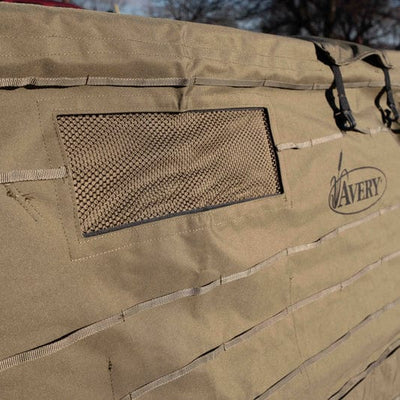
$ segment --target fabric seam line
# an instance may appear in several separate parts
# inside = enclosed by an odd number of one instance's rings
[[[267,319],[227,341],[214,348],[211,352],[207,352],[205,357],[201,355],[188,364],[181,368],[159,378],[131,392],[127,395],[122,397],[121,400],[135,400],[145,394],[178,379],[194,370],[198,367],[214,359],[222,353],[250,338],[269,327],[282,320],[287,316],[300,309],[330,294],[341,291],[355,282],[370,271],[380,266],[384,263],[400,256],[400,250],[396,252],[383,257],[361,269],[361,270],[349,278],[337,284],[316,293],[287,307],[273,316]],[[288,375],[278,382],[279,386],[272,385],[268,390],[253,400],[265,400],[275,391],[287,383],[305,367],[319,360],[325,354],[335,349],[341,342],[346,340],[354,331],[354,327],[329,346],[316,354],[302,363]],[[356,326],[357,330],[386,311],[400,304],[400,298],[396,298],[393,302],[389,303],[366,317]],[[294,374],[293,371],[299,371]]]
[[[52,354],[75,343],[125,320],[128,317],[135,315],[143,310],[147,310],[185,298],[204,294],[219,286],[248,277],[260,271],[273,264],[277,261],[293,254],[316,248],[326,241],[335,238],[341,233],[374,219],[388,212],[396,210],[400,208],[400,203],[396,205],[382,209],[359,220],[341,226],[320,237],[320,238],[313,242],[284,249],[272,256],[246,270],[230,275],[218,279],[202,286],[198,287],[187,288],[134,305],[124,310],[119,314],[107,318],[89,325],[76,331],[71,334],[67,334],[64,339],[55,339],[51,345],[42,345],[34,349],[25,351],[9,357],[0,361],[0,372],[28,361],[35,360],[44,356]],[[400,251],[391,255],[392,258],[397,257],[400,253]],[[106,321],[114,321],[110,326]],[[392,259],[387,256],[384,261]],[[29,354],[33,354],[30,358]]]

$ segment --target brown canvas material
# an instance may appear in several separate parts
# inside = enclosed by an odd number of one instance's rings
[[[346,96],[356,123],[354,130],[342,131],[335,120],[339,105],[331,67],[319,59],[314,42],[252,33],[227,28],[74,10],[58,10],[32,6],[1,4],[0,129],[0,400],[142,400],[217,399],[241,400],[334,399],[395,399],[399,396],[400,284],[400,156],[399,123],[385,121],[379,108],[387,110],[383,67],[358,58],[349,60],[346,44],[329,44],[329,51],[338,58]],[[278,163],[282,193],[213,209],[175,216],[89,237],[83,236],[70,159],[59,126],[60,116],[147,113],[176,113],[238,109],[265,109]],[[395,102],[400,109],[400,52],[372,52],[387,61]],[[226,170],[237,171],[238,153],[258,138],[244,135]],[[102,149],[112,161],[119,142],[110,140],[104,129]],[[90,158],[98,155],[96,146],[80,148]],[[163,186],[155,184],[154,190],[162,194]],[[73,133],[87,137],[83,128]],[[213,179],[224,182],[219,173]],[[149,137],[156,132],[147,127]]]

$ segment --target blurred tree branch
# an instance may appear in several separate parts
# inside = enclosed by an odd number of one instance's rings
[[[328,37],[356,42],[377,47],[400,49],[400,0],[227,0],[72,0],[84,7],[104,11],[113,9],[115,4],[131,12],[140,4],[147,2],[147,15],[187,21],[232,26],[268,33],[284,35],[307,35]]]
[[[384,47],[395,47],[400,46],[400,0],[252,0],[152,0],[151,16],[172,18],[179,20],[236,26],[241,26],[261,32],[288,35],[304,35],[321,36],[357,42],[363,44]]]
[[[400,1],[386,0],[268,0],[259,2],[258,12],[245,18],[259,18],[259,28],[262,32],[289,35],[304,35],[321,36],[357,42],[362,44],[383,46],[386,42],[391,45],[400,43]]]
[[[232,0],[154,0],[150,7],[150,14],[155,17],[161,17],[194,22],[198,22],[232,26],[236,26],[236,16],[231,7]]]

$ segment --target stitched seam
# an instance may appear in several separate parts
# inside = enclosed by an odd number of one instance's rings
[[[127,244],[102,252],[83,257],[74,258],[70,257],[72,262],[79,262],[106,254],[112,253],[127,248],[131,247],[139,243],[152,243],[163,239],[181,235],[203,231],[210,229],[209,225],[203,226],[196,229],[177,232],[169,235],[141,241],[129,241]],[[79,246],[97,240],[102,240],[104,239],[103,235],[86,238],[84,240],[80,239],[82,236],[81,230],[79,224],[75,205],[73,210],[75,221],[74,226],[75,234],[78,239]],[[74,206],[76,201],[72,181],[72,179],[68,179],[70,196]],[[53,112],[63,112],[72,111],[76,112],[76,108],[70,109],[64,109],[54,109]],[[240,217],[230,219],[229,222],[236,222],[245,219],[245,215],[238,216]],[[148,223],[147,226],[142,226],[141,229],[147,231],[152,229],[152,223]],[[287,202],[287,198],[285,193],[273,196],[277,198],[282,197],[283,201]],[[62,152],[64,163],[70,167],[70,164],[62,149]],[[121,231],[107,233],[107,237],[120,235]],[[212,223],[212,227],[224,225],[228,221],[222,221],[218,223]],[[157,111],[171,110],[171,107],[157,107]],[[196,218],[196,214],[184,216],[187,220]],[[148,107],[139,108],[135,106],[135,112],[144,110],[147,111]],[[60,147],[64,148],[59,135],[57,135],[59,144]],[[53,122],[55,126],[56,132],[58,132],[58,126],[55,120]],[[142,97],[142,95],[135,95],[132,97]],[[253,201],[261,200],[263,199],[256,199]],[[85,112],[80,109],[79,112]],[[276,208],[270,211],[276,211]],[[68,242],[68,238],[66,235],[66,239]],[[125,96],[130,97],[130,94]],[[285,206],[279,208],[285,208]],[[175,218],[180,218],[179,216]]]
[[[38,98],[37,101],[40,102],[59,100],[74,99],[78,96],[75,94],[76,95],[58,97],[52,98],[51,97],[47,98]],[[106,94],[102,95],[87,95],[83,96],[79,95],[79,99],[100,98],[109,98],[111,94]],[[118,94],[118,97],[126,97],[139,98],[139,97],[143,98],[143,93],[139,94]],[[54,109],[54,111],[61,111],[65,110],[67,111],[72,110],[76,111],[76,108],[66,109],[61,108],[59,109]],[[171,107],[172,109],[172,104]]]
[[[137,244],[147,243],[151,243],[166,239],[185,234],[197,232],[202,231],[209,229],[208,225],[192,230],[181,231],[175,233],[146,240],[131,241],[125,245],[99,253],[79,258],[72,259],[73,262],[80,262],[89,259],[94,258],[101,255],[108,254],[128,248],[132,247]],[[231,219],[230,222],[236,222],[241,220],[245,218],[245,216],[241,216],[236,218]],[[213,224],[212,226],[218,226],[222,225],[226,223],[226,220],[218,223]],[[91,240],[101,239],[98,237]],[[380,212],[379,211],[372,214],[373,215]],[[365,219],[369,218],[368,215]],[[333,235],[333,232],[329,233]],[[395,206],[398,207],[398,205]]]
[[[277,261],[293,254],[316,248],[323,243],[336,237],[341,233],[358,226],[388,212],[396,210],[400,208],[400,204],[383,209],[361,220],[344,225],[324,235],[314,242],[285,249],[246,270],[220,278],[200,287],[187,288],[137,304],[126,309],[117,314],[73,332],[72,334],[66,335],[63,339],[55,340],[49,345],[43,345],[31,350],[26,351],[7,358],[0,361],[0,372],[28,361],[35,360],[54,353],[63,349],[79,341],[120,323],[142,311],[147,310],[171,303],[184,298],[199,296],[205,294],[218,287],[250,276],[272,265]],[[381,258],[376,262],[365,267],[350,278],[340,283],[339,286],[340,290],[354,282],[366,273],[388,261],[400,256],[400,251],[397,251]],[[333,288],[337,288],[338,284],[315,294],[288,307],[272,318],[277,318],[277,315],[298,309],[321,297],[321,293],[329,294]]]
[[[67,180],[67,184],[72,207],[73,221],[74,230],[76,237],[80,237],[82,234],[79,224],[79,219],[77,211],[76,202],[76,196],[74,191],[73,184],[72,176],[71,174]],[[70,170],[72,170],[70,161],[65,152],[65,147],[62,142],[56,117],[53,114],[60,110],[54,109],[53,112],[52,125],[53,123],[53,130],[55,133],[57,139],[59,150],[64,161],[64,164],[68,166]],[[63,231],[66,242],[69,249],[69,256],[70,260],[74,260],[72,256],[72,253],[67,234],[65,227],[63,227]],[[59,210],[61,210],[62,205],[59,201]],[[62,218],[61,211],[59,212],[60,218]],[[79,238],[78,243],[80,243]]]
[[[40,36],[30,36],[29,39],[38,39],[55,38],[71,40],[95,40],[115,42],[131,42],[144,44],[166,46],[164,45],[178,46],[182,44],[179,41],[175,42],[169,42],[147,41],[140,40],[132,38],[110,37],[99,37],[95,36],[77,37],[73,37],[54,35],[44,35]],[[253,52],[249,53],[235,52],[235,54],[239,56],[246,57],[255,55],[264,58],[274,58],[283,59],[294,60],[302,62],[312,63],[320,65],[320,61],[313,59],[300,59],[297,57],[284,56],[272,55],[274,56]],[[214,48],[203,46],[195,45],[195,42],[190,41],[185,43],[182,45],[190,49],[197,49],[219,51],[224,51],[227,49],[218,48]],[[21,39],[20,37],[4,35],[0,37],[0,38],[13,39]]]
[[[159,238],[150,239],[143,241],[130,241],[126,244],[102,253],[98,253],[85,257],[71,258],[71,261],[75,262],[79,262],[105,254],[107,254],[127,248],[131,247],[138,243],[149,243],[161,240],[165,237],[157,237]],[[85,244],[92,241],[105,239],[102,235],[88,238],[81,240],[81,233],[79,225],[76,221],[78,221],[75,208],[74,206],[74,215],[75,221],[74,225],[75,229],[75,233],[79,245]],[[193,230],[182,231],[166,236],[169,237],[178,236],[182,234],[194,233],[200,231],[204,231],[211,228],[208,226],[203,226]],[[54,114],[58,112],[63,113],[70,111],[77,112],[76,108],[57,108],[53,110]],[[75,197],[71,181],[69,178],[70,195],[74,205]],[[265,107],[265,97],[257,94],[255,96],[260,98],[263,101],[259,103],[260,107]],[[87,96],[81,96],[80,98],[88,97],[87,98],[107,97],[109,95],[89,95]],[[246,217],[243,215],[239,217],[230,219],[229,222],[233,222],[240,221]],[[282,197],[283,201],[287,203],[288,199],[286,192],[275,197]],[[175,107],[167,106],[169,107],[157,107],[157,111],[170,110]],[[65,165],[71,166],[70,165],[63,150],[61,149]],[[150,222],[147,227],[142,225],[141,229],[149,230],[153,228]],[[120,235],[122,232],[112,232],[107,233],[107,237],[114,235]],[[148,111],[148,107],[139,108],[135,106],[135,111],[139,111],[143,110]],[[142,97],[142,94],[132,95],[120,95],[127,97]],[[228,221],[223,221],[219,223],[213,223],[212,226],[219,226],[224,224]],[[90,109],[79,109],[79,112],[83,113],[88,112]],[[63,148],[59,135],[57,135],[59,146]],[[196,215],[187,215],[186,219],[196,218]],[[58,132],[58,127],[55,120],[53,122],[55,126],[56,132]],[[47,98],[43,98],[39,101],[47,101]],[[234,97],[240,101],[239,95]],[[74,98],[74,96],[64,97],[65,98]],[[282,207],[278,209],[286,208],[286,204]],[[271,212],[276,210],[278,208],[274,208]],[[64,99],[58,97],[57,100]],[[254,103],[252,103],[252,107],[255,107]],[[68,242],[68,237],[65,238]]]
[[[385,305],[381,308],[370,314],[330,345],[306,360],[296,368],[261,394],[255,397],[254,400],[266,400],[271,397],[271,395],[284,386],[296,376],[302,372],[302,370],[319,361],[326,355],[331,353],[353,335],[360,330],[370,322],[382,316],[385,312],[394,308],[400,305],[400,298],[397,298],[392,302]]]
[[[64,228],[63,228],[68,245],[70,257],[71,261],[75,262],[79,262],[96,257],[102,255],[107,254],[124,249],[131,247],[139,243],[149,243],[163,239],[163,237],[156,238],[143,241],[130,241],[125,245],[109,250],[105,252],[98,253],[83,257],[73,258],[72,257],[69,241]],[[192,233],[209,229],[208,226],[192,230],[183,231],[167,236],[166,238],[179,235],[184,234]],[[83,242],[78,239],[78,244],[86,243],[93,240],[99,240],[103,237],[95,237],[93,238],[87,239]],[[107,95],[91,95],[87,96],[81,96],[81,98],[90,98],[107,97]],[[230,220],[230,222],[238,221],[244,218],[244,215]],[[120,97],[140,97],[143,95],[122,95]],[[57,98],[57,100],[68,98],[74,98],[74,96],[67,96],[65,97]],[[66,111],[70,110],[77,111],[74,109],[59,109],[59,111]],[[217,226],[222,224],[226,222],[220,222],[211,226]],[[47,98],[42,98],[37,101],[47,101]],[[117,235],[118,231],[113,233],[108,233],[109,236],[114,234]],[[161,110],[167,109],[171,109],[171,107],[166,108],[162,107]],[[314,140],[314,141],[320,142],[322,138]],[[283,197],[286,202],[287,200],[285,194]],[[79,233],[77,233],[77,238],[81,237]],[[344,135],[340,134],[341,138]],[[139,112],[142,109],[138,109]],[[75,227],[77,225],[74,223]],[[58,111],[57,109],[54,111]],[[312,141],[309,143],[313,143]]]
[[[276,145],[277,152],[281,152],[287,150],[301,150],[306,148],[315,147],[316,145],[323,144],[333,141],[345,138],[347,136],[342,133],[337,133],[330,135],[326,136],[308,140],[308,141],[296,143],[290,142]],[[386,128],[380,127],[375,131],[371,131],[367,133],[364,133],[365,135],[374,136],[380,133],[387,133],[391,131]]]
[[[31,57],[36,59],[38,58],[71,56],[90,55],[115,55],[123,57],[126,59],[127,56],[142,56],[166,58],[177,60],[185,59],[190,59],[194,61],[207,60],[225,64],[232,64],[250,67],[257,67],[263,69],[271,70],[271,69],[280,71],[285,70],[285,71],[300,72],[301,70],[297,69],[281,67],[269,65],[243,63],[241,62],[229,60],[225,60],[208,57],[198,57],[180,56],[172,55],[167,53],[163,54],[132,52],[121,52],[103,51],[101,52],[67,53],[34,54],[0,54],[0,57],[7,58],[22,58]],[[322,72],[327,70],[319,68],[320,69],[308,69],[308,71],[318,72]]]
[[[349,393],[362,381],[371,373],[393,355],[390,353],[395,353],[399,350],[400,346],[400,338],[396,341],[388,346],[385,350],[375,361],[368,365],[368,367],[355,376],[349,379],[341,388],[341,389],[329,398],[328,400],[340,400]]]
[[[39,101],[36,97],[35,101],[38,117],[39,125],[41,133],[41,137],[44,147],[45,153],[50,166],[52,164],[51,159],[48,147],[45,138],[44,127],[40,110]],[[56,202],[55,201],[56,207],[56,212],[58,216],[63,234],[65,238],[67,238],[66,231],[63,221],[61,213],[61,204],[60,199],[58,195],[55,181],[52,181],[53,191],[55,196]],[[72,258],[72,255],[68,240],[66,240],[66,245],[69,258]]]
[[[32,181],[55,180],[62,179],[67,176],[67,171],[64,166],[59,168],[47,169],[23,170],[16,170],[5,172],[0,172],[0,184],[12,183],[21,182]]]
[[[284,159],[285,155],[280,153],[279,151],[276,151],[277,160],[279,164],[279,168],[281,176],[281,181],[283,189],[283,193],[285,201],[289,203],[289,208],[294,209],[293,201],[288,200],[291,199],[291,189],[289,183],[289,174],[287,168],[287,164]],[[280,127],[277,121],[278,121],[275,110],[274,105],[270,103],[267,107],[268,113],[270,118],[269,122],[274,145],[276,150],[276,144],[277,140],[281,135]]]
[[[121,250],[125,248],[131,247],[138,243],[149,243],[163,239],[163,237],[141,241],[130,242],[126,245],[101,253],[97,253],[86,257],[73,258],[69,240],[66,231],[65,227],[62,221],[61,208],[61,203],[57,192],[55,188],[58,203],[59,205],[59,217],[61,221],[62,227],[67,244],[69,257],[72,262],[79,262],[105,254]],[[73,212],[75,220],[74,223],[74,230],[79,244],[84,244],[89,241],[103,239],[100,236],[86,239],[84,241],[78,240],[81,236],[80,229],[76,222],[77,220],[75,206]],[[211,228],[208,226],[204,226],[197,229],[178,232],[172,235],[168,235],[167,237],[176,236],[183,234],[192,233],[199,231],[204,231]],[[64,163],[68,164],[65,157],[59,135],[56,136],[60,147]],[[90,98],[107,97],[108,95],[89,95],[85,96],[80,96],[80,98]],[[57,112],[76,111],[76,109],[67,109],[63,108],[61,109],[54,109],[53,112]],[[37,107],[39,111],[39,102],[49,101],[49,98],[39,98],[37,101]],[[142,94],[134,95],[131,94],[127,95],[120,95],[120,97],[142,97]],[[53,119],[53,128],[58,133],[58,128],[55,119]],[[240,217],[232,219],[228,222],[234,222],[242,219],[246,216],[240,216]],[[158,107],[157,110],[170,110],[174,107]],[[74,96],[66,96],[64,97],[57,97],[57,100],[74,98]],[[70,180],[68,180],[70,195],[73,194]],[[224,225],[226,221],[212,224],[212,226]],[[144,108],[135,108],[136,111],[144,110],[148,110],[148,106]],[[119,232],[112,232],[107,234],[108,236],[120,234]],[[287,202],[286,195],[281,195],[284,201]],[[74,205],[74,194],[71,198]],[[150,223],[147,229],[151,229],[151,225]],[[189,215],[187,219],[192,218]]]
[[[134,400],[149,392],[176,380],[189,373],[201,365],[218,357],[221,353],[220,349],[227,351],[233,347],[242,343],[287,317],[294,312],[332,293],[342,290],[341,284],[350,280],[352,284],[351,278],[306,298],[284,309],[280,312],[238,335],[228,341],[223,343],[210,352],[207,352],[205,356],[200,356],[186,366],[161,377],[131,392],[126,396],[122,397],[121,400],[129,399]],[[330,345],[302,363],[287,376],[268,389],[268,390],[255,398],[258,400],[265,400],[274,392],[278,389],[283,386],[301,371],[306,369],[310,365],[322,358],[326,354],[328,354],[369,322],[379,317],[386,311],[400,304],[400,298],[397,299],[369,315]],[[400,251],[398,251],[396,256],[400,256]],[[362,270],[366,270],[367,266]]]
[[[187,86],[217,86],[228,87],[259,88],[263,87],[270,88],[276,88],[300,90],[325,90],[332,85],[320,82],[315,82],[304,84],[300,84],[293,82],[273,81],[266,79],[253,80],[247,79],[239,79],[217,78],[198,77],[186,78],[179,77],[151,78],[147,77],[139,78],[134,78],[106,76],[64,77],[46,77],[24,76],[22,77],[4,77],[0,78],[0,87],[14,86],[21,87],[25,86],[29,84],[39,87],[47,87],[46,82],[56,82],[70,86],[120,86],[125,87],[136,86],[140,87]],[[369,81],[367,82],[344,82],[345,87],[350,88],[374,88],[383,86],[383,81]],[[400,87],[400,83],[392,83],[392,87]],[[156,82],[166,82],[165,86]],[[119,82],[127,82],[120,85]],[[2,86],[2,82],[7,83]],[[131,81],[132,85],[128,85]]]

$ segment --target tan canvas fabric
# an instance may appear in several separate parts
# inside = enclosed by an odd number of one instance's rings
[[[222,400],[260,400],[397,399],[400,394],[400,158],[399,123],[383,120],[380,108],[387,110],[383,67],[391,66],[389,71],[395,102],[400,109],[400,53],[359,50],[358,56],[349,60],[347,44],[331,44],[327,48],[343,77],[346,96],[356,123],[355,129],[345,131],[334,121],[340,111],[332,68],[321,60],[312,41],[257,34],[227,28],[75,10],[59,10],[33,6],[0,4],[0,118],[0,400]],[[79,212],[79,181],[88,178],[85,160],[99,160],[102,153],[112,166],[137,165],[121,184],[127,199],[136,175],[148,173],[136,151],[123,148],[111,122],[99,130],[103,145],[89,141],[78,151],[82,161],[72,174],[72,152],[66,147],[59,121],[65,116],[134,115],[149,113],[176,116],[192,111],[263,109],[267,116],[265,130],[272,138],[282,190],[275,195],[235,196],[236,202],[214,208],[208,199],[200,211],[185,203],[176,213],[165,201],[165,181],[150,178],[150,201],[156,211],[165,206],[171,217],[149,221],[125,219],[111,229],[87,236]],[[209,160],[208,165],[222,165],[220,174],[213,175],[212,189],[232,175],[249,186],[260,172],[248,156],[260,132],[232,144],[244,120],[224,124],[230,151],[202,143],[192,153],[190,141],[199,118],[183,129],[157,130],[149,123],[141,130],[146,138],[159,134],[160,147],[175,131],[183,132],[175,151],[164,156],[174,166],[162,175],[175,178],[177,193],[195,178],[186,174],[192,160],[182,157],[182,147],[194,160]],[[96,202],[104,216],[120,219],[110,199],[94,189],[85,196]],[[99,162],[90,168],[95,179],[110,179],[110,187],[119,187],[118,173]],[[363,55],[377,57],[385,62],[371,64]],[[190,194],[195,201],[201,193],[195,184]],[[73,134],[83,139],[86,130],[76,129]],[[137,131],[124,125],[127,133]]]

